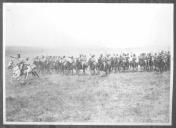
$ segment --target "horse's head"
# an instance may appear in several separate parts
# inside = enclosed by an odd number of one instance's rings
[[[14,62],[12,61],[11,60],[8,64],[8,69],[12,69],[13,67]]]
[[[21,74],[19,66],[15,66],[14,68],[13,66],[13,73],[12,77],[14,78],[18,78],[20,75]]]

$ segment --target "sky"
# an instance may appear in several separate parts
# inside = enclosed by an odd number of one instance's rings
[[[6,46],[34,46],[41,47],[84,47],[88,46],[93,47],[126,48],[141,47],[169,47],[173,42],[173,4],[121,4],[89,3],[80,4],[76,3],[57,3],[59,4],[53,3],[48,4],[36,3],[4,3],[3,6],[3,32],[4,42]]]

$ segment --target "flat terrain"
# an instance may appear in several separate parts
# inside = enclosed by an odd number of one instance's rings
[[[152,123],[150,122],[159,123],[165,123],[169,122],[169,115],[170,79],[170,72],[165,72],[161,74],[152,72],[145,72],[113,73],[105,77],[102,77],[97,75],[93,76],[89,75],[66,75],[56,74],[40,75],[40,79],[31,77],[24,83],[11,79],[10,71],[6,71],[6,117],[7,121],[14,122],[84,122],[107,122],[120,123],[127,122]]]

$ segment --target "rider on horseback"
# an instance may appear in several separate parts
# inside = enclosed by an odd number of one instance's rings
[[[21,57],[21,55],[19,54],[16,55],[18,56],[13,58],[16,58],[16,64],[19,68],[20,72],[20,76],[23,72],[23,66],[25,62]]]
[[[34,63],[28,59],[30,58],[28,56],[24,62],[25,65],[28,66],[34,66]]]
[[[22,75],[26,67],[24,66],[31,66],[32,64],[29,60],[28,56],[26,59],[22,59],[20,55],[21,54],[17,54],[16,60],[16,64],[19,68],[20,72],[20,75]]]
[[[96,60],[95,55],[92,55],[90,59],[92,63],[96,63]]]

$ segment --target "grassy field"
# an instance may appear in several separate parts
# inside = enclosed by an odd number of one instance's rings
[[[161,74],[152,72],[137,72],[121,73],[111,74],[106,77],[85,75],[80,76],[74,75],[67,75],[53,74],[40,76],[40,78],[34,78],[30,77],[25,84],[22,84],[18,81],[13,80],[9,77],[11,72],[7,71],[6,74],[6,86],[5,84],[6,92],[6,120],[12,122],[86,122],[121,123],[125,122],[154,123],[168,123],[170,119],[169,115],[170,85],[170,72],[165,72]]]

